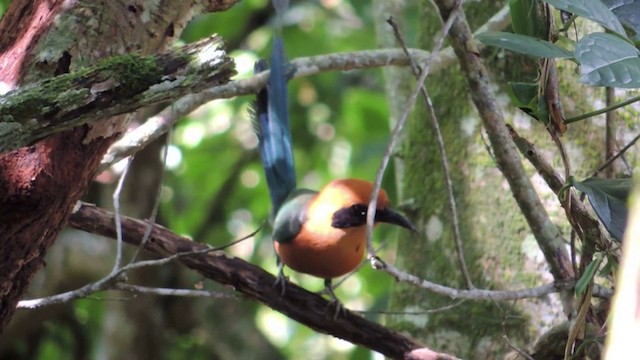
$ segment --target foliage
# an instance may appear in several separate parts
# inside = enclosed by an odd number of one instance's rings
[[[551,42],[547,39],[543,39],[529,35],[514,34],[501,32],[483,33],[477,36],[478,40],[488,45],[502,47],[509,50],[538,58],[566,58],[576,62],[580,65],[580,82],[595,86],[608,86],[622,88],[640,88],[640,53],[633,43],[637,35],[635,30],[640,24],[640,19],[623,10],[629,10],[631,4],[624,5],[614,1],[610,1],[605,4],[600,1],[562,0],[544,0],[548,3],[560,9],[596,22],[613,33],[595,32],[581,38],[573,47],[568,49]],[[513,19],[514,23],[529,23],[526,18],[527,12],[523,11],[516,14],[520,17]],[[630,28],[629,35],[621,23],[627,24]],[[571,40],[565,37],[563,43],[572,44]]]
[[[616,241],[622,241],[623,234],[626,227],[628,212],[627,202],[632,185],[632,178],[610,179],[590,178],[583,181],[577,181],[571,178],[569,183],[579,190],[587,194],[590,202],[594,210],[603,224]]]
[[[580,66],[580,81],[588,85],[624,88],[640,88],[640,52],[633,41],[636,34],[635,30],[640,24],[640,17],[630,11],[639,7],[640,2],[600,1],[562,0],[543,0],[558,9],[580,16],[595,22],[614,33],[594,32],[579,38],[572,52],[536,35],[540,30],[527,28],[524,24],[539,23],[539,19],[529,21],[533,6],[533,1],[521,0],[510,1],[512,20],[516,31],[530,33],[484,32],[475,37],[486,45],[502,47],[508,50],[539,58],[567,59],[577,62]],[[626,225],[627,209],[626,201],[631,185],[631,179],[601,179],[593,178],[580,182],[572,180],[571,184],[588,195],[591,203],[598,216],[613,237],[620,242]],[[538,119],[545,119],[549,116],[546,104],[539,96],[538,83],[510,83],[510,98],[515,105],[530,115]],[[622,22],[630,28],[629,35],[623,27]]]

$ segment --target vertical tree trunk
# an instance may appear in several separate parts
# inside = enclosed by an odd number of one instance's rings
[[[82,66],[94,64],[99,60],[113,55],[133,52],[144,55],[157,52],[173,42],[191,17],[201,11],[218,11],[230,7],[237,0],[203,1],[97,1],[79,1],[75,2],[40,0],[12,2],[0,25],[0,81],[5,92],[33,81],[65,73]],[[0,265],[0,331],[4,328],[34,273],[44,265],[43,257],[63,226],[73,206],[86,189],[103,154],[126,125],[125,116],[104,120],[95,126],[84,126],[45,139],[31,146],[0,154]]]
[[[435,107],[448,157],[460,224],[466,262],[475,287],[501,289],[532,284],[535,277],[520,271],[527,262],[527,255],[523,251],[523,243],[528,242],[535,248],[535,241],[528,234],[527,224],[509,192],[508,186],[486,150],[480,132],[481,125],[467,94],[467,83],[456,64],[428,77],[427,86]],[[406,169],[403,180],[404,198],[410,199],[415,207],[412,216],[420,230],[420,237],[403,234],[398,244],[398,267],[408,272],[451,287],[465,288],[456,251],[440,153],[424,104],[421,98],[406,131],[407,137],[401,153]],[[421,315],[412,314],[390,317],[390,325],[405,331],[440,350],[453,353],[464,358],[499,358],[505,353],[508,346],[501,335],[506,334],[515,344],[525,344],[532,340],[529,328],[531,319],[519,306],[469,301],[449,310]],[[419,312],[453,304],[453,300],[424,291],[411,285],[397,284],[393,290],[390,307],[395,311]],[[420,2],[419,47],[430,51],[442,27],[437,11],[429,1]],[[502,4],[483,5],[467,4],[464,8],[468,18],[480,24],[494,14]]]

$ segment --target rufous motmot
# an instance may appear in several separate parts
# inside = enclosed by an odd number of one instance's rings
[[[373,182],[356,179],[345,179],[333,180],[319,191],[297,189],[289,121],[287,85],[293,69],[286,59],[281,32],[281,16],[287,6],[288,0],[272,0],[278,17],[278,28],[274,37],[273,48],[270,60],[270,73],[267,86],[258,93],[254,107],[255,127],[259,142],[259,150],[264,167],[272,204],[273,236],[275,250],[278,255],[280,268],[279,279],[284,284],[282,269],[285,265],[296,271],[325,279],[326,290],[334,301],[338,302],[331,285],[331,280],[354,270],[362,260],[365,248],[367,208],[373,191]],[[415,230],[410,221],[390,208],[387,193],[381,189],[377,199],[375,222],[384,222]],[[255,64],[255,73],[263,72],[267,67],[263,59]]]

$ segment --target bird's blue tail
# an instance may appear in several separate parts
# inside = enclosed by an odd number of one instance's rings
[[[273,48],[270,60],[270,73],[267,86],[258,93],[254,111],[256,131],[259,141],[259,149],[263,164],[272,202],[272,214],[275,215],[286,198],[296,187],[296,180],[289,120],[288,95],[289,64],[287,62],[280,30],[282,13],[288,4],[288,0],[272,0],[278,16],[278,29],[274,37]],[[255,65],[254,71],[258,73],[266,70],[266,64],[264,60],[260,60]]]

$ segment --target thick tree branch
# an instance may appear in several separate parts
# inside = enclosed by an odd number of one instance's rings
[[[196,270],[208,278],[225,285],[232,286],[235,290],[276,310],[322,333],[329,334],[366,347],[395,359],[411,359],[410,354],[417,350],[428,351],[434,354],[433,359],[453,359],[454,357],[429,350],[415,341],[375,323],[369,321],[349,311],[341,312],[337,319],[327,315],[333,313],[333,308],[328,301],[318,294],[311,293],[291,283],[287,283],[285,294],[281,295],[279,288],[274,286],[276,278],[259,267],[219,251],[207,254],[200,254],[181,257],[179,261],[189,268]],[[207,250],[207,246],[182,237],[159,225],[154,225],[149,239],[145,245],[145,249],[161,256],[172,256],[180,253]],[[114,215],[102,209],[85,204],[72,214],[68,224],[79,229],[114,238],[116,234]],[[139,246],[148,226],[147,222],[129,218],[122,218],[123,241]]]
[[[55,133],[67,130],[82,124],[96,122],[109,117],[134,111],[139,108],[165,101],[174,101],[180,97],[213,86],[226,83],[234,73],[234,65],[222,47],[222,40],[217,35],[158,55],[146,57],[134,55],[120,55],[109,58],[94,66],[43,80],[8,93],[0,101],[0,113],[2,117],[0,124],[0,152],[28,145]]]

